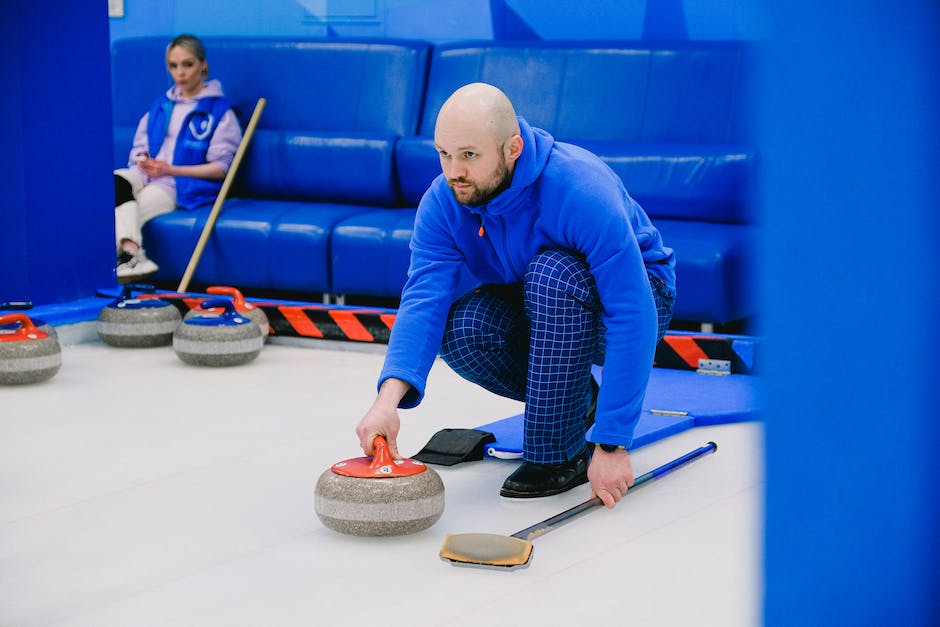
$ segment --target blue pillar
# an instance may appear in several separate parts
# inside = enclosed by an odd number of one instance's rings
[[[107,8],[104,0],[36,0],[32,2],[0,2],[0,38],[3,42],[3,61],[0,65],[0,84],[4,89],[0,104],[0,190],[0,300],[29,299],[38,304],[61,302],[93,295],[96,288],[113,283],[114,254],[110,64]]]
[[[764,311],[766,403],[766,583],[765,622],[767,626],[892,625],[940,625],[940,414],[940,377],[935,361],[940,352],[940,145],[940,4],[933,0],[888,3],[851,0],[770,0],[771,27],[760,70],[759,139],[764,161],[760,195],[763,232],[760,286]]]

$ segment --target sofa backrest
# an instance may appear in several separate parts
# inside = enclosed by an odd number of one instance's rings
[[[739,222],[749,222],[746,184],[752,173],[754,153],[748,140],[749,45],[742,42],[688,42],[669,44],[642,42],[456,42],[434,48],[419,137],[400,141],[395,161],[405,201],[415,203],[440,170],[431,140],[440,106],[456,88],[478,80],[496,85],[512,99],[517,112],[533,125],[549,131],[557,140],[575,143],[595,152],[622,178],[628,190],[654,218]]]
[[[431,136],[440,106],[455,89],[470,81],[492,83],[504,91],[513,102],[518,114],[557,137],[572,140],[612,140],[634,142],[739,143],[745,139],[746,44],[739,42],[685,42],[676,44],[571,42],[463,42],[439,46],[434,50],[420,133]]]
[[[234,38],[204,38],[211,78],[218,78],[245,126],[259,97],[268,100],[245,166],[246,172],[239,189],[242,194],[315,200],[344,200],[384,204],[395,205],[399,199],[391,165],[395,138],[416,132],[423,98],[430,46],[429,42],[387,39],[292,39]],[[172,84],[165,68],[166,38],[138,38],[115,41],[112,51],[112,93],[115,134],[115,158],[118,165],[126,161],[135,126],[155,98]],[[337,159],[374,168],[378,154],[381,162],[375,176],[341,176],[329,178]],[[255,140],[265,160],[252,159]],[[288,181],[281,174],[290,171],[292,180]],[[333,183],[325,190],[322,181]]]
[[[395,135],[413,134],[416,130],[424,91],[424,81],[430,45],[420,41],[380,39],[282,39],[253,38],[204,38],[211,78],[218,78],[246,122],[258,98],[265,97],[268,103],[259,128],[286,130],[312,130],[336,133],[362,132]],[[117,40],[112,48],[112,83],[113,117],[115,125],[135,125],[156,97],[172,85],[165,66],[166,38],[147,37]]]

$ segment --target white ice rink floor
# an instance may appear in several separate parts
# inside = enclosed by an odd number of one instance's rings
[[[453,532],[513,533],[590,498],[588,485],[547,499],[517,501],[500,498],[497,490],[516,463],[494,459],[436,468],[445,483],[446,506],[442,518],[428,530],[409,536],[374,538],[345,536],[324,527],[314,513],[315,480],[336,461],[361,455],[352,429],[370,404],[384,346],[323,342],[269,343],[255,362],[235,368],[209,369],[184,365],[170,348],[116,349],[94,341],[64,346],[62,368],[50,382],[24,387],[0,387],[0,627],[192,627],[392,626],[590,625],[753,627],[760,624],[762,588],[762,428],[755,422],[693,429],[639,449],[631,455],[637,475],[713,440],[719,451],[634,492],[612,511],[598,509],[534,541],[535,548],[529,568],[506,571],[452,566],[437,557],[444,535]],[[441,427],[473,427],[520,412],[521,404],[475,388],[438,361],[432,370],[426,400],[419,408],[402,412],[401,452],[413,456]]]

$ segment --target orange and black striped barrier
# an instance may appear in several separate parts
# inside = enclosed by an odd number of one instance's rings
[[[296,337],[377,343],[387,343],[395,316],[394,310],[374,308],[358,308],[319,304],[299,304],[259,301],[251,303],[265,312],[270,325],[270,334],[275,337]],[[217,298],[190,293],[154,293],[150,294],[140,294],[137,298],[158,298],[175,305],[183,316],[207,298]]]
[[[355,308],[341,308],[325,305],[282,305],[261,302],[255,304],[265,312],[275,333],[283,338],[288,336],[379,343],[387,343],[396,313],[383,310]]]
[[[681,333],[667,333],[656,348],[654,363],[655,367],[685,370],[694,370],[722,374],[753,374],[755,370],[755,356],[756,342],[753,338],[742,336],[700,335]]]
[[[384,344],[388,342],[396,314],[395,309],[369,308],[303,303],[253,300],[252,304],[264,311],[268,318],[271,336],[309,338]],[[654,363],[655,367],[684,370],[694,370],[710,374],[755,374],[755,363],[756,339],[748,336],[708,335],[683,332],[668,332],[656,348]],[[138,298],[158,298],[174,304],[183,316],[191,309],[197,308],[202,301],[215,296],[192,293],[140,293]]]

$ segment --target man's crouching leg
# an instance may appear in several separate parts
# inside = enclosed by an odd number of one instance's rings
[[[591,385],[591,365],[597,349],[602,327],[599,320],[600,302],[595,282],[583,259],[566,251],[550,250],[538,254],[530,263],[525,277],[524,292],[525,309],[530,325],[524,432],[524,463],[507,478],[501,490],[501,495],[516,498],[541,497],[561,493],[586,482],[590,455],[584,438],[589,410],[597,388]]]
[[[463,295],[455,301],[449,314],[440,351],[441,358],[460,376],[498,395],[521,401],[525,400],[526,375],[528,344],[528,324],[522,305],[522,285],[482,286]]]

